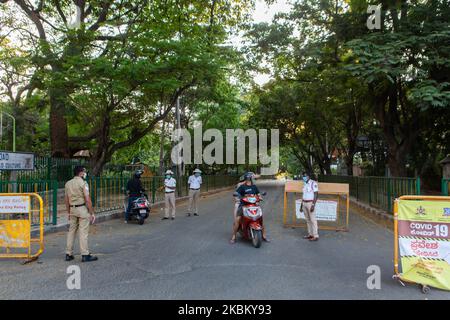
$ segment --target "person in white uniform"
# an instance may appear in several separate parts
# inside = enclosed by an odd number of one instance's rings
[[[303,196],[300,211],[304,213],[307,224],[308,234],[303,238],[311,241],[318,241],[319,238],[317,221],[315,213],[315,207],[318,197],[318,183],[310,178],[310,174],[303,172],[302,177],[304,183],[303,190]]]
[[[198,216],[198,202],[200,195],[200,188],[202,183],[201,170],[197,169],[193,170],[193,175],[190,176],[188,180],[189,190],[189,204],[187,216],[191,216],[192,212],[194,216]]]
[[[169,213],[171,209],[171,219],[173,220],[175,219],[176,207],[175,196],[176,184],[176,180],[171,176],[173,176],[173,172],[171,170],[167,170],[165,174],[164,186],[165,194],[165,216],[161,219],[165,220],[169,219]]]

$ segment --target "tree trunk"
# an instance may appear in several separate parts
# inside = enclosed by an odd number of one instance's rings
[[[162,123],[162,125],[160,137],[160,143],[159,162],[159,174],[162,175],[164,174],[164,152],[165,134],[165,127],[166,123],[165,118]]]
[[[49,89],[50,103],[50,130],[51,152],[52,156],[55,157],[69,158],[72,155],[69,153],[68,134],[68,130],[67,121],[65,118],[65,109],[64,100],[65,94],[62,89],[54,88]]]
[[[407,175],[406,168],[406,163],[405,158],[401,151],[397,148],[398,149],[391,151],[394,153],[390,153],[388,157],[388,164],[391,176],[398,177],[404,177]]]

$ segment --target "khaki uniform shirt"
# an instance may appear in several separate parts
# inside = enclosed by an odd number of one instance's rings
[[[70,180],[65,184],[65,192],[69,199],[69,203],[71,206],[85,204],[85,198],[84,193],[86,190],[89,194],[89,187],[86,181],[82,178],[77,176]],[[70,210],[73,215],[81,217],[84,216],[89,215],[89,213],[86,206],[81,206],[79,207],[71,207]]]

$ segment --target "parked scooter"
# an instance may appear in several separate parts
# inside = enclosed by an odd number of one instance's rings
[[[137,220],[139,225],[143,225],[145,221],[149,216],[150,211],[151,207],[147,194],[146,194],[142,192],[141,193],[140,197],[139,197],[132,202],[132,204],[129,215],[129,221],[133,220]],[[126,212],[128,204],[127,200],[124,204],[124,208]]]
[[[262,232],[263,226],[263,215],[262,210],[260,206],[260,202],[263,201],[261,196],[257,195],[245,195],[244,197],[240,197],[240,194],[236,192],[232,195],[240,198],[243,212],[243,216],[242,216],[240,221],[239,232],[244,239],[251,240],[254,247],[258,248],[261,246],[263,238]],[[265,196],[267,192],[263,192],[262,195]]]

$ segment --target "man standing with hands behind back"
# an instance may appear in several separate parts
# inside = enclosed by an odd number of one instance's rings
[[[85,180],[87,176],[86,168],[82,166],[76,166],[74,169],[74,178],[68,181],[65,185],[65,202],[69,220],[69,232],[67,238],[66,261],[70,261],[74,259],[73,252],[73,246],[77,230],[79,234],[79,241],[82,258],[82,262],[89,262],[99,260],[96,256],[91,256],[88,246],[89,225],[95,223],[95,217],[89,193],[89,186]]]
[[[319,240],[317,219],[315,213],[315,205],[317,201],[318,197],[318,183],[310,178],[310,174],[303,172],[302,177],[304,183],[303,190],[303,197],[300,210],[302,212],[304,212],[305,218],[307,223],[308,235],[303,238],[312,241],[317,241]]]
[[[200,189],[202,182],[201,172],[198,168],[193,171],[193,175],[190,176],[188,180],[189,190],[189,204],[187,216],[191,216],[191,213],[195,214],[194,215],[194,216],[198,216],[198,200],[200,196]]]
[[[165,214],[162,220],[166,220],[169,219],[169,212],[171,209],[171,219],[173,220],[175,219],[176,205],[175,190],[176,192],[176,180],[171,176],[174,174],[171,170],[167,170],[165,174],[164,184],[163,187],[165,191]]]

